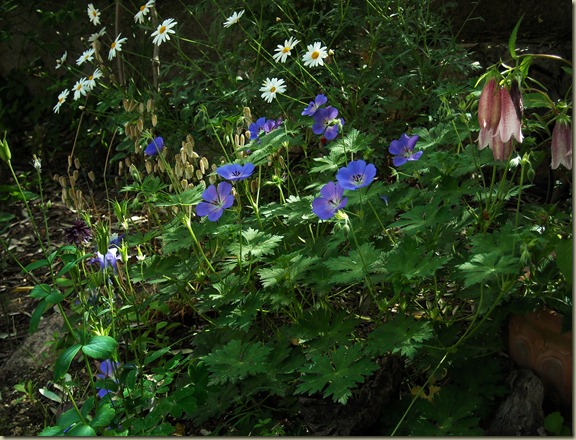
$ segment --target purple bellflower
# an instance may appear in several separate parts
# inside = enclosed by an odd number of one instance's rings
[[[419,159],[422,155],[424,151],[413,152],[414,147],[420,136],[416,135],[410,137],[403,133],[399,140],[392,141],[389,148],[389,152],[394,155],[393,160],[393,164],[397,167],[402,165],[409,161],[415,161]]]
[[[254,165],[251,163],[247,163],[244,165],[234,163],[224,165],[217,168],[216,173],[226,180],[232,181],[236,181],[243,180],[249,177],[253,173],[254,169]]]
[[[327,106],[327,107],[319,109],[314,113],[314,123],[312,127],[313,134],[322,135],[328,140],[332,140],[336,138],[340,129],[344,124],[344,120],[341,118],[337,118],[338,114],[338,110],[331,106]]]
[[[317,112],[319,108],[327,102],[327,98],[324,94],[320,94],[316,96],[315,100],[310,102],[308,106],[303,110],[302,115],[305,116],[313,116]]]
[[[146,148],[144,151],[144,154],[150,156],[154,156],[161,152],[164,148],[165,145],[162,137],[157,137],[153,139],[153,140]]]
[[[118,368],[119,368],[120,363],[109,360],[102,361],[99,367],[101,373],[97,373],[96,376],[100,379],[111,379],[118,384],[118,379],[116,379],[115,375]],[[112,391],[102,388],[96,388],[99,390],[97,394],[101,399],[106,395]]]
[[[339,182],[329,182],[320,189],[320,197],[314,199],[312,203],[312,210],[321,220],[326,220],[334,216],[336,212],[345,207],[348,201],[347,197],[343,197],[343,189]]]
[[[264,117],[260,117],[257,121],[253,123],[249,126],[248,130],[250,134],[250,140],[255,140],[256,138],[260,142],[259,136],[263,134],[266,134],[277,128],[282,124],[282,119],[274,120],[270,119],[268,120]]]
[[[203,191],[202,196],[204,202],[201,202],[197,205],[196,210],[197,215],[202,216],[208,216],[208,220],[215,222],[222,216],[224,210],[232,206],[234,202],[234,197],[231,193],[232,189],[232,185],[227,182],[220,182],[217,189],[216,189],[215,185],[210,185],[207,189]]]
[[[354,190],[369,185],[373,180],[376,174],[376,167],[372,164],[368,164],[363,160],[359,160],[355,161],[351,161],[347,166],[342,168],[336,173],[336,178],[343,189]]]

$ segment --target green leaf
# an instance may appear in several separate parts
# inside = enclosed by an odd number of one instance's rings
[[[165,347],[161,349],[156,351],[155,351],[146,357],[144,361],[144,365],[147,365],[151,363],[169,351],[170,351],[170,347]]]
[[[348,256],[342,256],[330,259],[326,262],[326,266],[334,273],[331,276],[331,282],[334,284],[342,283],[341,284],[353,283],[362,281],[369,274],[375,272],[378,265],[378,259],[380,255],[380,251],[376,250],[372,243],[363,243],[358,249],[354,249],[349,252]]]
[[[496,250],[492,252],[474,255],[469,262],[457,266],[464,274],[465,286],[468,287],[474,284],[481,284],[487,282],[498,275],[519,273],[519,258],[506,255],[502,255],[500,250]]]
[[[48,284],[37,284],[30,292],[30,296],[33,298],[37,299],[41,299],[45,298],[51,293],[52,289]]]
[[[573,245],[572,240],[561,240],[557,243],[556,250],[556,258],[555,260],[558,267],[561,272],[569,285],[572,285],[572,281],[573,253],[572,255]]]
[[[31,263],[25,266],[24,270],[28,273],[38,268],[47,266],[50,264],[49,263],[46,259],[42,259]]]
[[[42,299],[38,304],[36,308],[32,314],[30,321],[29,332],[31,334],[36,332],[37,330],[42,316],[46,311],[49,307],[49,305],[45,299]]]
[[[522,20],[523,18],[523,14],[522,16],[518,21],[513,30],[509,39],[508,48],[512,59],[517,60],[518,56],[515,51],[516,45],[517,34]]]
[[[411,359],[415,357],[417,350],[422,347],[423,342],[433,337],[433,330],[429,322],[425,321],[418,321],[410,317],[401,315],[390,321],[377,327],[368,337],[366,348],[369,353],[376,355],[385,355],[389,353],[399,353]]]
[[[54,375],[55,381],[58,381],[68,370],[73,359],[78,352],[82,346],[79,344],[75,344],[64,351],[57,360],[55,364],[54,371]]]
[[[268,365],[268,356],[271,351],[271,348],[260,343],[254,342],[245,342],[238,340],[232,340],[222,348],[211,353],[203,357],[202,360],[212,374],[209,385],[218,384],[223,384],[227,382],[235,383],[248,376],[266,372]]]
[[[92,336],[85,345],[82,346],[82,352],[86,355],[93,358],[98,359],[105,359],[109,358],[114,351],[118,345],[117,341],[113,338],[109,336]]]
[[[108,402],[107,404],[101,404],[98,408],[97,412],[90,424],[91,427],[94,428],[104,427],[108,426],[115,416],[115,411]]]
[[[63,430],[61,427],[57,426],[50,426],[52,427],[47,427],[42,430],[38,435],[41,436],[50,436],[50,437],[63,435],[62,434]]]
[[[253,261],[257,261],[260,256],[271,254],[281,241],[283,236],[273,235],[256,230],[252,228],[249,228],[241,233],[244,239],[242,243],[236,241],[228,246],[228,251],[236,256],[240,256],[242,260],[253,259]]]
[[[80,437],[84,436],[88,436],[92,437],[97,435],[95,431],[91,426],[83,424],[81,424],[74,426],[69,432],[68,430],[67,436],[76,436]]]
[[[369,375],[379,367],[371,359],[364,356],[361,345],[353,345],[351,346],[341,346],[331,353],[313,356],[309,365],[303,366],[299,370],[303,375],[300,383],[296,389],[296,393],[305,393],[312,394],[324,390],[323,396],[326,398],[332,396],[333,401],[345,405],[352,394],[351,390],[364,381],[365,377]]]

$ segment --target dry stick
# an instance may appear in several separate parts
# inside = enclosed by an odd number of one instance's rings
[[[152,74],[154,91],[159,92],[158,80],[159,76],[159,68],[160,64],[159,55],[159,45],[155,44],[153,49],[152,66]],[[153,28],[157,28],[158,24],[158,17],[157,12],[155,7],[153,7],[151,16]]]
[[[120,33],[120,26],[121,4],[121,0],[116,0],[115,5],[115,33],[117,37]],[[124,74],[122,58],[118,54],[117,58],[118,68],[118,74],[119,84],[123,86],[125,85],[125,81]]]

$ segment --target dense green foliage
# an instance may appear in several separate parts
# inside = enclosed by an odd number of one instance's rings
[[[536,55],[521,55],[515,49],[516,27],[503,61],[482,72],[448,32],[442,10],[432,10],[428,1],[244,1],[244,14],[228,28],[221,24],[239,8],[236,3],[205,0],[174,11],[151,8],[141,24],[132,19],[139,7],[127,1],[97,4],[103,24],[94,27],[85,16],[76,17],[96,32],[106,24],[109,32],[69,57],[58,71],[57,84],[70,91],[54,118],[70,115],[77,131],[66,176],[59,176],[64,200],[83,220],[66,231],[71,243],[58,247],[40,238],[46,257],[24,268],[33,274],[50,273],[30,294],[39,301],[30,326],[36,329],[43,314],[55,306],[66,319],[53,376],[72,407],[50,423],[41,435],[170,435],[182,424],[217,435],[310,435],[300,413],[301,397],[309,396],[347,406],[380,369],[383,358],[400,357],[403,379],[374,422],[377,435],[482,435],[506,389],[498,354],[504,347],[501,331],[508,314],[546,305],[570,314],[572,281],[568,257],[572,236],[570,203],[535,192],[535,183],[549,172],[552,126],[567,119],[571,96],[553,103],[543,85],[531,80],[530,67]],[[525,104],[521,115],[523,138],[503,160],[495,160],[494,147],[478,149],[478,104],[482,88],[492,76],[507,90],[518,83]],[[344,190],[346,205],[322,221],[312,207],[322,188],[359,159],[376,168],[376,176],[360,188]],[[229,163],[253,164],[256,170],[246,178],[232,181],[233,206],[219,210],[204,190],[225,181],[216,170]],[[321,93],[339,113],[325,124],[339,129],[335,138],[317,133],[314,118],[301,113]],[[418,137],[410,160],[396,166],[388,147],[404,134]],[[306,47],[319,41],[326,48],[322,66],[305,66]],[[105,216],[92,211],[87,188],[106,189]],[[268,102],[259,95],[269,78],[284,79],[286,88]],[[568,191],[572,176],[562,166],[554,171],[550,190]],[[169,40],[157,45],[151,38],[171,16],[177,21]],[[276,47],[292,36],[298,40],[284,63],[273,59]],[[246,133],[261,116],[276,123],[273,129],[248,137]],[[212,222],[197,210],[201,203],[212,203],[222,217]],[[74,100],[75,81],[93,75],[97,81]],[[157,136],[166,144],[159,154],[143,154]],[[119,33],[127,39],[109,61],[109,47]],[[75,58],[94,47],[93,62],[76,63]],[[74,359],[83,359],[83,368],[72,368]],[[105,164],[90,164],[103,155]],[[14,197],[27,197],[13,188]],[[98,173],[88,174],[87,163]]]

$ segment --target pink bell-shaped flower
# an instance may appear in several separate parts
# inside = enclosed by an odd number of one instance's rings
[[[552,132],[551,153],[552,157],[551,166],[552,169],[557,169],[560,164],[571,171],[572,167],[572,134],[571,125],[568,121],[562,120],[557,120]]]

